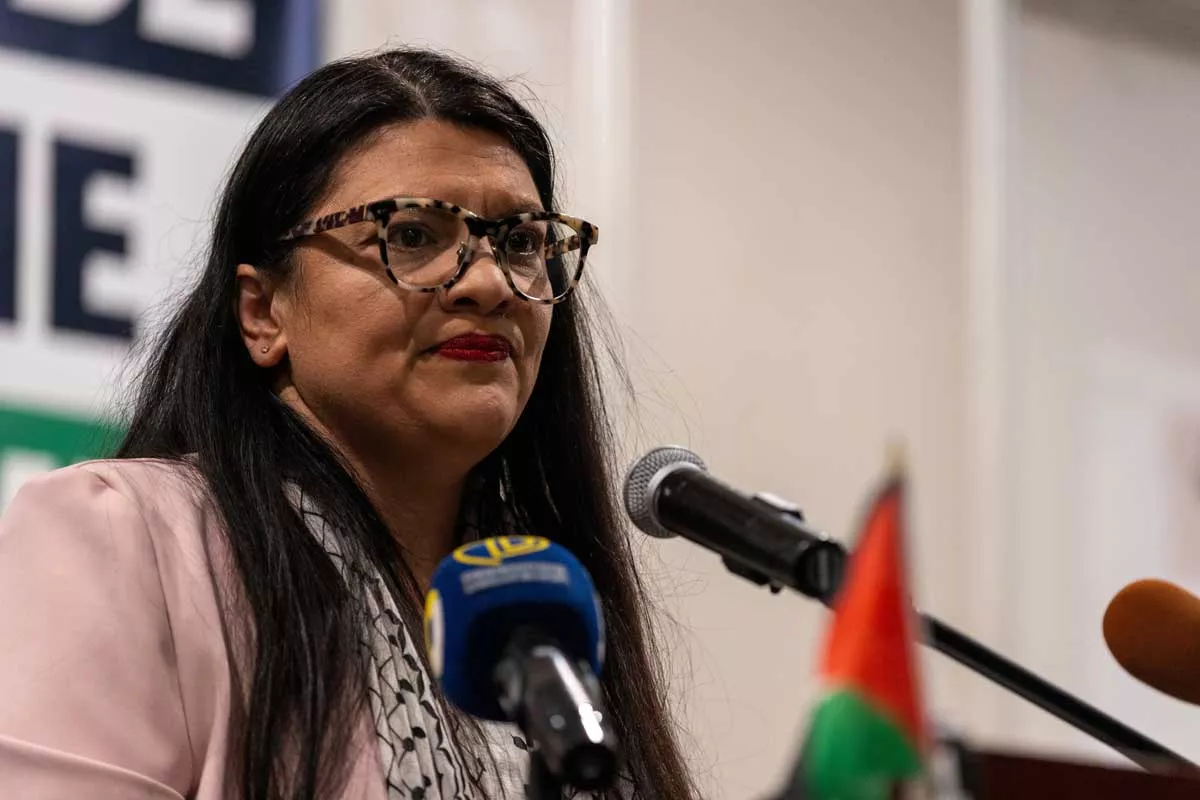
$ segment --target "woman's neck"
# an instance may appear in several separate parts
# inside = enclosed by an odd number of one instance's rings
[[[366,473],[367,492],[386,525],[401,548],[407,562],[422,591],[426,592],[437,564],[457,546],[457,526],[466,478],[433,480],[427,474],[422,481],[411,475],[397,476]]]
[[[457,546],[457,524],[471,460],[467,458],[447,458],[454,448],[428,443],[419,447],[402,448],[384,445],[366,435],[363,441],[349,442],[336,435],[313,414],[292,387],[285,387],[280,393],[280,399],[299,413],[333,446],[346,458],[383,521],[400,547],[421,591],[426,592],[437,564]],[[402,457],[401,452],[418,452],[425,455],[415,458]]]

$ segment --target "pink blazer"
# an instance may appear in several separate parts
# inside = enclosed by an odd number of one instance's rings
[[[235,793],[236,775],[228,784],[230,683],[227,661],[228,643],[215,581],[231,580],[219,519],[197,477],[181,464],[152,460],[94,461],[55,471],[27,482],[0,519],[0,797],[32,800],[84,797],[94,800],[169,799],[223,800]],[[344,797],[365,800],[385,800],[379,753],[368,717],[364,716]]]

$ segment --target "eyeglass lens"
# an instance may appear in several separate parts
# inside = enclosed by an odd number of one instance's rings
[[[432,288],[445,283],[457,272],[460,247],[471,238],[465,221],[446,210],[434,208],[398,209],[389,219],[385,235],[389,267],[399,281],[418,288]],[[531,297],[547,300],[559,297],[568,290],[579,269],[582,242],[577,231],[566,223],[550,220],[526,222],[509,230],[498,243],[492,242],[493,252],[507,267],[517,288]]]

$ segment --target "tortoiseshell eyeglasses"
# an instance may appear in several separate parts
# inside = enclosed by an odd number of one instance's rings
[[[485,219],[452,203],[426,198],[398,197],[372,202],[303,222],[290,229],[279,241],[288,241],[370,220],[376,223],[380,258],[391,281],[424,293],[451,287],[461,279],[474,260],[481,239],[488,238],[493,255],[513,292],[528,301],[554,305],[568,298],[580,280],[589,249],[598,242],[598,228],[586,221],[553,212],[533,211],[496,219]]]

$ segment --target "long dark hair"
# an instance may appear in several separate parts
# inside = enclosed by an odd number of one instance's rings
[[[253,659],[241,678],[249,701],[234,721],[239,732],[237,779],[245,800],[322,796],[334,792],[343,779],[344,750],[365,702],[357,643],[361,609],[285,495],[285,482],[295,483],[323,509],[334,527],[391,580],[410,630],[419,630],[418,586],[394,540],[342,458],[272,394],[269,375],[249,359],[235,315],[235,265],[246,262],[285,278],[291,266],[288,249],[275,243],[281,234],[313,211],[345,154],[385,125],[431,117],[501,135],[524,157],[546,209],[554,209],[554,153],[545,130],[504,85],[463,62],[423,49],[396,49],[328,64],[302,81],[269,112],[250,138],[221,195],[204,272],[155,345],[133,404],[130,428],[117,456],[192,459],[214,498],[251,617],[245,623]],[[507,439],[476,469],[481,520],[499,520],[502,493],[527,529],[571,548],[595,578],[608,624],[608,658],[603,684],[636,789],[642,797],[683,798],[693,795],[666,708],[662,667],[651,651],[644,592],[613,498],[611,437],[602,406],[599,371],[585,309],[578,295],[555,309],[538,379],[523,415]],[[288,757],[279,756],[281,739],[289,740]]]

